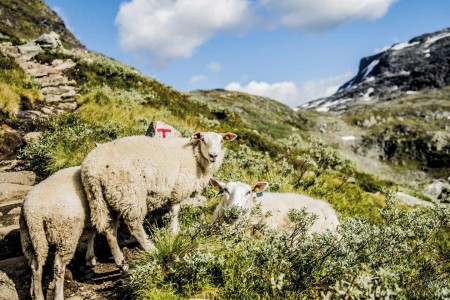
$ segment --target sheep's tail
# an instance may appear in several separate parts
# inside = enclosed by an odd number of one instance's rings
[[[104,232],[109,226],[111,218],[109,209],[104,197],[102,188],[100,180],[89,177],[82,176],[83,185],[85,189],[88,200],[89,205],[91,214],[91,220],[93,224],[100,233]]]
[[[44,227],[44,222],[41,217],[37,214],[33,214],[31,220],[27,218],[24,213],[24,208],[22,208],[20,215],[19,221],[20,229],[20,235],[22,247],[25,256],[26,256],[30,263],[36,259],[38,264],[44,265],[48,255],[49,247]]]

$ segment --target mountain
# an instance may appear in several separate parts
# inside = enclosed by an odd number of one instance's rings
[[[44,33],[55,32],[59,34],[63,45],[67,48],[83,48],[83,46],[75,36],[68,30],[60,17],[49,7],[45,4],[44,0],[0,0],[0,41],[11,40],[17,43],[21,43],[21,39],[27,40],[36,38]]]
[[[398,43],[379,53],[361,59],[358,72],[353,78],[341,86],[335,94],[329,97],[315,100],[300,106],[301,109],[312,109],[325,112],[329,111],[341,113],[361,103],[372,103],[376,101],[388,101],[404,95],[411,94],[426,90],[444,87],[450,85],[450,27],[443,30],[418,36],[406,42]]]

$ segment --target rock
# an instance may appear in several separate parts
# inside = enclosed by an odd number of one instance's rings
[[[76,66],[76,63],[69,59],[70,60],[67,60],[63,63],[56,66],[55,69],[56,70],[62,71],[65,70],[72,68]]]
[[[78,106],[77,102],[62,102],[58,104],[58,108],[65,110],[67,110],[71,111],[75,110]]]
[[[44,113],[48,115],[51,115],[53,113],[53,109],[49,107],[42,107],[40,110]]]
[[[406,194],[402,192],[397,192],[396,195],[396,197],[400,202],[409,206],[416,206],[416,205],[424,207],[433,207],[434,205],[433,203],[419,199],[410,195]]]
[[[21,209],[21,207],[16,207],[12,209],[7,213],[10,215],[20,215]]]
[[[73,90],[74,90],[74,87],[70,86],[47,86],[49,87],[42,88],[41,91],[44,95],[61,95]]]
[[[449,201],[450,193],[450,184],[446,182],[443,180],[437,180],[427,186],[424,191],[425,195],[438,200]]]
[[[51,65],[55,67],[60,65],[63,64],[64,61],[61,59],[56,59],[52,61],[51,64]]]
[[[0,46],[0,51],[5,55],[14,58],[19,58],[21,54],[16,46],[2,46],[1,48]]]
[[[0,183],[8,183],[24,185],[34,185],[36,179],[36,175],[34,172],[30,171],[20,171],[18,172],[6,172],[0,173]]]
[[[42,133],[43,132],[28,132],[23,138],[25,144],[29,144],[37,140],[41,137]]]
[[[37,38],[36,43],[40,45],[44,48],[47,48],[54,49],[62,46],[59,35],[57,33],[53,32],[52,32],[48,34],[43,34]]]
[[[158,138],[177,138],[182,136],[181,133],[171,126],[163,122],[159,121],[152,121],[149,126],[146,133],[146,136]]]
[[[9,234],[13,231],[15,230],[19,230],[19,225],[17,224],[13,224],[8,226],[2,227],[0,227],[0,238],[3,238]]]
[[[23,201],[24,198],[32,188],[32,186],[26,185],[7,183],[0,183],[0,204],[9,203],[13,201]]]
[[[0,172],[4,172],[9,171],[13,169],[19,164],[19,160],[4,160],[0,161]]]
[[[14,282],[9,278],[7,274],[2,271],[0,271],[0,300],[19,300],[18,294],[16,290]]]
[[[81,300],[85,299],[81,296],[79,295],[75,295],[73,296],[72,296],[68,298],[65,299],[69,300]]]
[[[352,183],[352,184],[356,183],[356,181],[354,177],[349,177],[346,182],[348,183]]]
[[[40,52],[43,50],[40,46],[35,44],[31,42],[24,45],[18,46],[19,51],[21,55],[20,57],[25,60],[27,61],[30,60]]]

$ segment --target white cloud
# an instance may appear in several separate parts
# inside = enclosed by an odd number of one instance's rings
[[[194,76],[189,79],[189,83],[191,83],[191,84],[200,82],[208,80],[207,79],[207,77],[203,75],[197,75],[195,76]]]
[[[284,26],[305,32],[316,33],[324,31],[335,27],[345,22],[357,19],[369,19],[371,20],[379,18],[385,15],[389,8],[396,0],[261,0],[267,10],[269,15]]]
[[[312,100],[334,94],[343,83],[351,78],[352,74],[350,71],[346,72],[346,73],[324,79],[313,81],[309,81],[299,87],[294,82],[289,81],[274,83],[260,82],[252,81],[246,85],[236,82],[229,83],[225,88],[227,90],[239,91],[251,94],[268,97],[284,103],[291,107],[295,107]]]
[[[296,84],[290,81],[275,83],[271,84],[266,82],[260,82],[252,81],[243,87],[240,83],[234,82],[229,83],[224,89],[229,90],[244,92],[251,94],[267,97],[277,100],[291,106],[295,106],[297,102],[298,90]]]
[[[162,65],[175,59],[185,57],[190,57],[195,49],[217,33],[223,31],[242,32],[251,27],[254,17],[249,0],[133,0],[121,4],[116,20],[118,28],[120,45],[126,51],[137,51],[149,54],[155,63]]]
[[[212,62],[207,65],[208,70],[209,70],[214,73],[216,73],[220,72],[221,68],[221,65],[219,63],[215,62]]]
[[[161,66],[173,60],[192,56],[196,49],[208,40],[221,32],[242,33],[254,28],[267,29],[276,24],[295,30],[310,33],[319,33],[333,28],[343,23],[357,19],[376,19],[382,17],[396,0],[194,0],[129,0],[121,4],[116,19],[116,24],[118,28],[119,42],[122,49],[148,55],[153,62]],[[260,21],[265,20],[266,24]]]

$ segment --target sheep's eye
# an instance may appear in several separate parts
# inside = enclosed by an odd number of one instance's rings
[[[204,142],[205,142],[204,138],[201,138],[201,141]]]
[[[251,191],[248,191],[246,194],[246,196],[250,195],[251,193]]]
[[[229,194],[229,191],[226,187],[223,191],[228,194]]]

